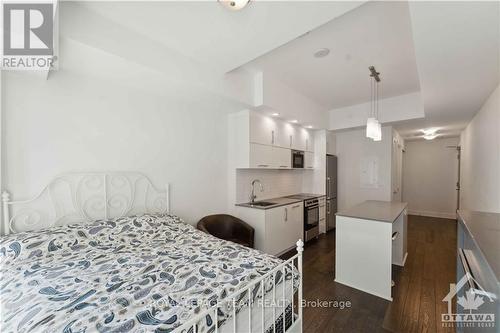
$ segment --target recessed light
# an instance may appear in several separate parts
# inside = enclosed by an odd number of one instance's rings
[[[327,56],[330,52],[331,51],[327,48],[321,48],[314,52],[314,57],[318,58],[322,58]]]
[[[271,114],[271,115],[275,117],[279,116],[280,114],[276,112]]]
[[[251,0],[218,0],[223,6],[231,10],[235,10],[234,11],[243,9],[250,1]]]
[[[298,123],[298,120],[296,119],[289,121],[292,123]]]

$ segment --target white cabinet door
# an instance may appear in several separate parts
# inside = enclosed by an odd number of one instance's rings
[[[304,168],[307,169],[313,169],[314,167],[314,153],[306,151],[304,154]]]
[[[283,235],[283,230],[285,230],[285,215],[286,213],[285,206],[275,208],[266,210],[265,217],[266,230],[265,233],[265,252],[274,255],[279,254],[287,248],[287,244],[286,239]]]
[[[273,157],[273,147],[271,146],[264,145],[252,143],[251,142],[249,152],[250,156],[249,157],[249,168],[274,168]]]
[[[303,218],[304,220],[303,202],[299,202],[288,206],[290,210],[290,216],[289,220],[285,222],[287,227],[287,240],[288,248],[293,247],[299,239],[303,239]]]
[[[266,210],[266,248],[265,252],[275,255],[281,254],[287,250],[294,247],[298,239],[303,239],[303,202],[293,204]]]
[[[295,127],[294,133],[292,141],[292,148],[296,150],[298,150],[305,151],[308,138],[308,131],[304,128],[299,127]]]
[[[295,130],[294,126],[289,123],[283,121],[279,121],[277,124],[275,145],[285,148],[292,148],[293,137],[295,134]]]
[[[276,166],[277,168],[282,169],[291,169],[291,150],[287,148],[275,147],[273,147],[273,162]]]
[[[249,126],[250,142],[253,143],[272,145],[274,144],[276,137],[276,121],[269,117],[263,115],[256,112],[250,112],[250,121]]]
[[[306,146],[305,150],[310,152],[314,152],[314,132],[310,131],[307,131]]]

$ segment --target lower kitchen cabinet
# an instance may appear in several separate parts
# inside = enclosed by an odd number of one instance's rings
[[[262,209],[246,207],[238,207],[236,215],[255,229],[255,248],[267,253],[278,256],[295,247],[297,240],[303,238],[303,201],[291,204],[268,209]]]

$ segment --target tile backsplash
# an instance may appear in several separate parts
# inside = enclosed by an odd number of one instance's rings
[[[255,193],[257,196],[256,200],[262,200],[289,195],[300,193],[302,192],[303,176],[303,170],[279,170],[247,169],[238,169],[236,172],[236,202],[239,203],[248,202],[251,194],[251,182],[255,179],[259,179],[263,186],[263,192],[260,191],[260,187],[256,184]]]

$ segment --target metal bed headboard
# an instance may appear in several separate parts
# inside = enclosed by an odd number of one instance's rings
[[[102,219],[118,218],[123,216],[147,213],[170,213],[170,207],[169,184],[166,184],[165,189],[160,190],[155,187],[147,176],[136,172],[95,172],[93,173],[68,173],[55,178],[33,199],[22,201],[11,201],[10,193],[5,190],[2,194],[2,206],[3,210],[2,229],[3,234],[40,229],[52,226],[89,222]]]

